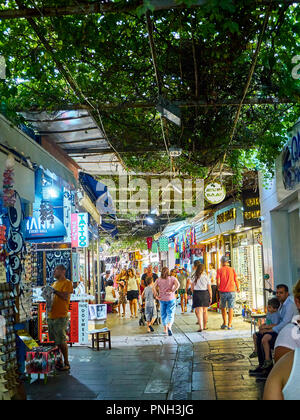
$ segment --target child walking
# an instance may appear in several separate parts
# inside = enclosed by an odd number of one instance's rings
[[[151,277],[147,279],[147,284],[142,294],[142,299],[145,299],[145,314],[147,325],[147,329],[148,333],[153,332],[154,332],[154,330],[153,325],[157,317],[156,304],[153,292],[153,285],[154,287],[153,278]]]
[[[268,308],[267,306],[268,311],[266,317],[266,325],[275,325],[279,323],[280,314],[279,314],[278,310],[280,306],[280,302],[277,298],[273,298],[268,301]],[[265,366],[268,367],[272,365],[271,354],[271,342],[275,342],[278,334],[275,332],[268,332],[263,334],[262,343],[264,349],[265,357]],[[254,346],[254,351],[250,354],[249,358],[256,358],[258,354],[257,351],[257,337],[262,334],[260,332],[256,332],[253,336]]]

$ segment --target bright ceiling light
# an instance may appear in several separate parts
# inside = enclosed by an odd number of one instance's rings
[[[153,218],[152,218],[148,216],[149,217],[146,217],[145,221],[149,224],[154,224],[155,223]]]

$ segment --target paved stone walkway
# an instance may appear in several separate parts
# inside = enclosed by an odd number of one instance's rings
[[[220,314],[210,314],[209,323],[210,330],[201,334],[196,332],[197,328],[194,314],[177,315],[173,337],[165,337],[160,326],[156,327],[155,334],[146,334],[145,328],[137,326],[137,320],[121,319],[114,315],[109,316],[108,325],[112,330],[112,350],[102,350],[98,352],[86,347],[70,347],[71,373],[60,372],[48,378],[48,384],[34,377],[31,384],[26,384],[27,398],[31,400],[60,399],[101,400],[261,400],[264,383],[248,376],[248,369],[256,363],[248,358],[253,346],[250,334],[250,326],[239,319],[235,319],[235,331],[220,331]]]

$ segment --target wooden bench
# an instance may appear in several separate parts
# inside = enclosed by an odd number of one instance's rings
[[[87,333],[92,335],[92,349],[95,349],[95,343],[97,347],[97,351],[101,350],[99,344],[102,343],[104,344],[104,349],[106,348],[106,344],[108,341],[109,347],[110,350],[111,348],[111,333],[109,329],[105,328],[97,330],[91,330]]]

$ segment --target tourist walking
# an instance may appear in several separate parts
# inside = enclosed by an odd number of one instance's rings
[[[129,268],[127,272],[127,300],[129,301],[131,317],[132,319],[133,317],[137,318],[137,313],[139,294],[139,281],[132,268]]]
[[[199,260],[195,260],[197,261],[194,261],[192,269],[191,276],[192,281],[190,283],[190,291],[191,295],[193,295],[192,284],[193,283],[196,270],[199,264],[201,264],[201,261]],[[195,312],[194,311],[193,305],[192,304],[191,313]],[[198,324],[198,321],[197,322]]]
[[[209,273],[208,273],[211,284],[212,292],[212,304],[213,304],[217,303],[218,299],[217,292],[217,279],[216,281],[217,272],[213,263],[210,263],[209,266]]]
[[[163,267],[161,274],[161,278],[157,279],[154,285],[154,295],[160,302],[160,307],[161,313],[162,323],[164,327],[164,332],[170,336],[172,336],[172,326],[174,322],[176,307],[176,298],[175,294],[179,287],[179,282],[175,277],[171,276],[167,267]]]
[[[229,266],[229,261],[228,257],[224,256],[221,259],[221,268],[217,270],[217,287],[219,292],[220,298],[220,305],[223,321],[221,329],[232,329],[232,323],[234,311],[235,301],[235,291],[240,292],[239,284],[235,270]],[[227,308],[228,306],[228,324],[227,321]]]
[[[118,301],[119,301],[118,309],[119,313],[119,316],[121,316],[121,307],[122,305],[123,312],[122,317],[125,317],[126,311],[126,306],[127,302],[126,298],[127,288],[127,278],[128,278],[126,269],[122,269],[120,274],[118,275],[117,280],[119,297]]]
[[[207,329],[208,314],[207,310],[211,303],[212,299],[212,291],[209,278],[205,270],[204,264],[198,264],[196,271],[194,275],[194,279],[192,284],[193,292],[193,307],[198,320],[199,328],[198,332],[202,332],[202,331]]]
[[[149,333],[154,331],[153,325],[157,317],[156,304],[156,302],[154,296],[154,285],[153,280],[151,277],[148,284],[144,290],[142,294],[142,299],[144,299],[145,303],[145,316],[147,324],[147,330]]]
[[[187,313],[187,292],[189,284],[188,283],[188,275],[185,269],[181,268],[180,267],[177,277],[180,284],[178,294],[180,297],[180,301],[182,313],[183,315],[186,311]]]

